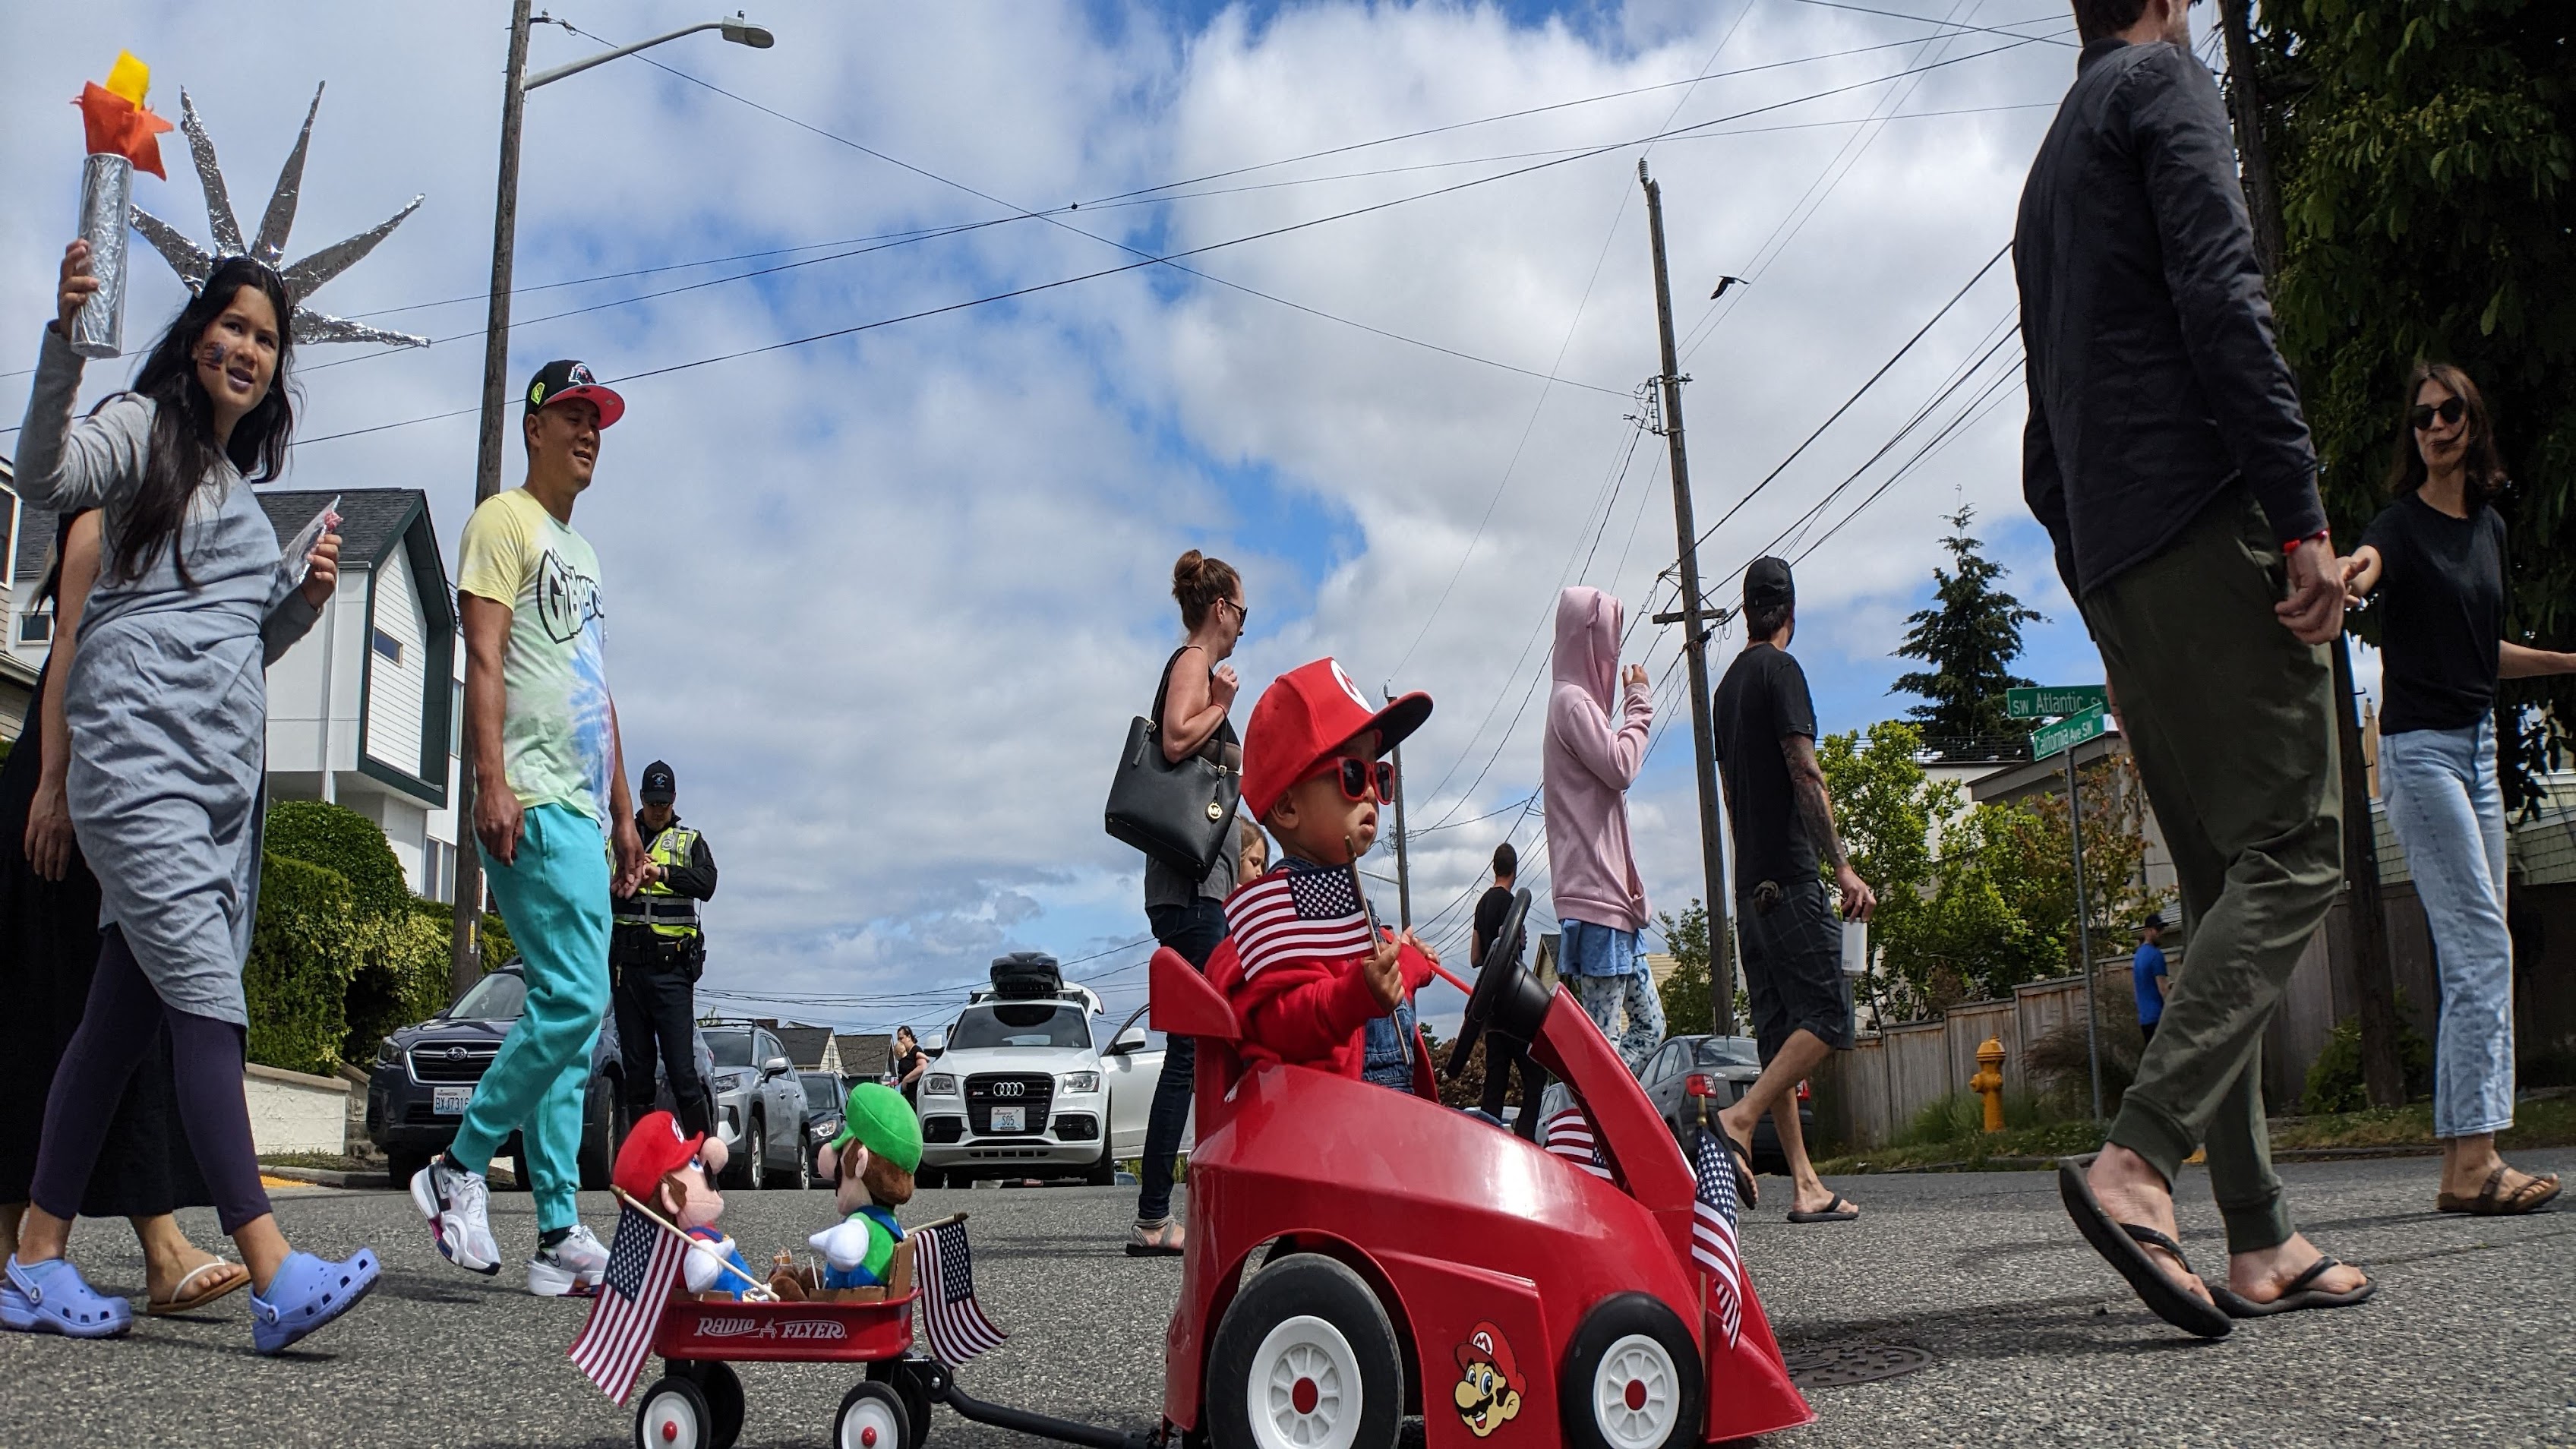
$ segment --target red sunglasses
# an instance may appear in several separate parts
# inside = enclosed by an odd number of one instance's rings
[[[1369,798],[1369,789],[1374,785],[1376,799],[1381,803],[1391,802],[1394,796],[1395,772],[1392,762],[1387,760],[1369,761],[1343,756],[1324,762],[1298,782],[1333,774],[1337,765],[1340,788],[1348,801],[1358,802]]]

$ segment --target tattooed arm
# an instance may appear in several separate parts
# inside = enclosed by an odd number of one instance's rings
[[[1791,790],[1799,823],[1833,868],[1843,897],[1843,914],[1847,919],[1869,920],[1876,900],[1868,885],[1853,871],[1834,825],[1826,785],[1810,736],[1790,733],[1781,740],[1791,779]]]

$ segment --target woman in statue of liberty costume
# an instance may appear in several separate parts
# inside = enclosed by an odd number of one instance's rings
[[[261,1188],[242,1084],[246,1011],[241,978],[255,918],[266,719],[265,669],[311,627],[336,580],[337,538],[326,533],[304,559],[285,559],[251,485],[278,475],[292,433],[290,297],[276,270],[245,255],[223,259],[148,355],[133,385],[76,422],[71,415],[83,365],[66,340],[72,316],[97,288],[84,242],[65,250],[55,322],[46,329],[21,438],[16,484],[28,502],[46,510],[104,509],[101,570],[84,615],[64,705],[72,749],[66,788],[76,837],[101,886],[102,945],[87,1007],[53,1081],[27,1214],[0,1288],[0,1325],[79,1337],[109,1337],[131,1326],[126,1302],[94,1292],[64,1256],[71,1225],[124,1084],[164,1023],[170,1034],[183,1123],[220,1215],[252,1274],[254,1347],[273,1354],[345,1312],[375,1284],[379,1266],[369,1249],[336,1264],[289,1248]]]

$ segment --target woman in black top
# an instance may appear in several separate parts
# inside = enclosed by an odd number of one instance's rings
[[[896,1055],[894,1070],[897,1087],[907,1102],[917,1104],[919,1080],[927,1064],[927,1057],[920,1049],[913,1029],[907,1025],[899,1027],[895,1037]]]
[[[1233,567],[1192,548],[1175,561],[1172,587],[1188,637],[1165,664],[1158,734],[1166,759],[1175,764],[1198,752],[1234,770],[1241,767],[1241,749],[1229,716],[1239,685],[1233,668],[1225,663],[1242,635],[1247,614],[1243,584]],[[1139,1209],[1128,1247],[1130,1255],[1176,1255],[1182,1252],[1184,1227],[1168,1213],[1175,1159],[1190,1105],[1195,1055],[1190,1038],[1170,1036],[1149,1112],[1141,1162]],[[1197,881],[1149,854],[1144,873],[1145,903],[1154,937],[1201,969],[1228,932],[1222,903],[1237,885],[1238,854],[1221,849],[1208,873]]]
[[[2528,1213],[2558,1195],[2558,1178],[2522,1173],[2502,1163],[2493,1136],[2513,1123],[2512,945],[2505,916],[2505,828],[2496,767],[2496,686],[2499,679],[2576,671],[2576,655],[2537,650],[2506,640],[2504,520],[2486,501],[2506,482],[2483,400],[2466,374],[2447,364],[2418,364],[2409,378],[2406,420],[2390,480],[2395,500],[2376,518],[2343,568],[2352,602],[2378,591],[2383,657],[2380,774],[2389,820],[2403,850],[2434,942],[2441,997],[2433,1102],[2434,1131],[2446,1148],[2438,1208],[2486,1215]]]

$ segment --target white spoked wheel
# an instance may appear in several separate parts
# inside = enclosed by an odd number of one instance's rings
[[[1615,1449],[1659,1449],[1676,1440],[1683,1395],[1679,1370],[1663,1344],[1645,1334],[1631,1334],[1614,1342],[1600,1360],[1594,1374],[1590,1398],[1594,1419],[1603,1440]]]
[[[1259,1449],[1350,1449],[1358,1434],[1363,1406],[1360,1372],[1356,1354],[1346,1337],[1332,1324],[1321,1317],[1299,1316],[1285,1319],[1272,1328],[1256,1350],[1246,1388],[1253,1401],[1246,1407]]]
[[[634,1432],[639,1449],[709,1449],[712,1443],[710,1417],[707,1401],[695,1385],[676,1378],[663,1378],[649,1388],[639,1409]]]
[[[905,1413],[895,1392],[882,1382],[864,1381],[853,1387],[844,1400],[835,1425],[834,1443],[837,1449],[908,1449]]]

